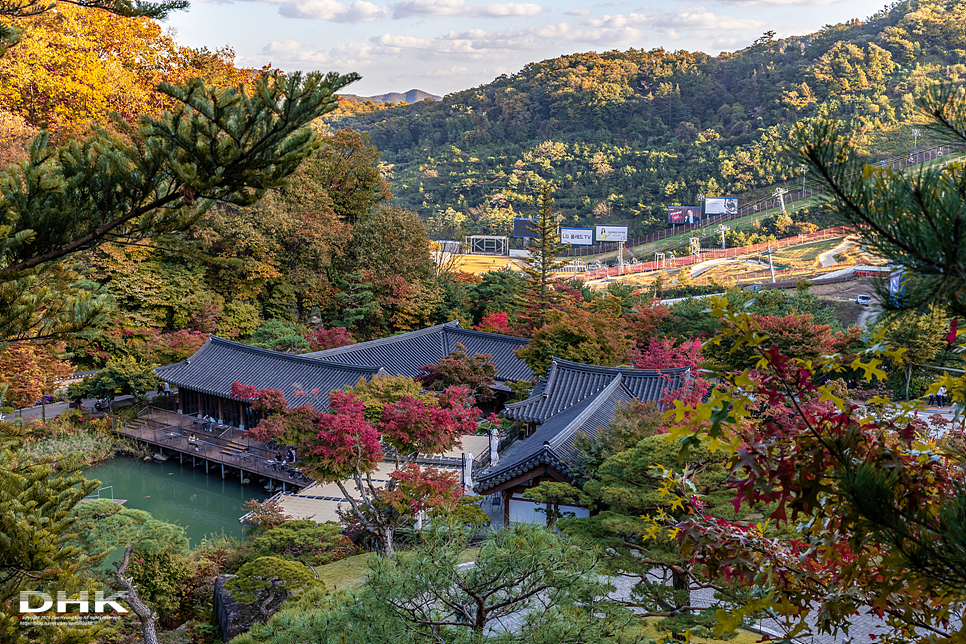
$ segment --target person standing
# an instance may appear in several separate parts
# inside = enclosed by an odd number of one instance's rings
[[[937,393],[937,399],[938,397],[937,403],[940,408],[945,408],[946,404],[946,388],[943,384],[939,389]]]

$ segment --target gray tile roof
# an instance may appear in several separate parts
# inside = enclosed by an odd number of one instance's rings
[[[686,368],[661,370],[641,369],[628,369],[588,365],[554,358],[547,375],[539,380],[530,397],[523,401],[507,405],[503,412],[504,417],[516,420],[541,423],[584,399],[601,391],[619,375],[624,387],[638,400],[655,402],[664,397],[665,390],[677,390],[685,379],[690,379],[690,371]]]
[[[422,366],[437,362],[454,350],[457,343],[463,344],[470,354],[479,353],[490,354],[497,368],[496,379],[501,381],[533,378],[533,373],[525,363],[514,355],[513,351],[528,343],[527,339],[463,329],[456,320],[441,325],[370,341],[303,355],[303,357],[381,367],[390,375],[401,374],[410,377],[417,377]]]
[[[156,369],[160,378],[173,385],[229,399],[232,383],[237,382],[263,388],[276,388],[283,391],[289,404],[304,404],[305,398],[294,396],[295,391],[311,391],[317,388],[320,392],[317,407],[326,408],[328,403],[325,393],[356,383],[361,378],[369,379],[381,370],[377,367],[343,363],[291,355],[233,342],[211,335],[209,341],[187,360]]]
[[[568,475],[568,464],[579,432],[596,438],[598,428],[607,425],[613,417],[618,402],[631,402],[635,397],[624,385],[619,375],[612,378],[605,387],[547,420],[529,437],[514,442],[500,457],[499,463],[484,470],[477,478],[474,488],[477,493],[483,494],[492,488],[542,465],[549,465],[564,475]]]

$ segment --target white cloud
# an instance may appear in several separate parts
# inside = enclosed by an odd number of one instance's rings
[[[703,7],[680,9],[670,13],[635,13],[606,15],[601,18],[593,18],[583,21],[587,26],[608,29],[622,29],[630,27],[644,27],[660,31],[672,38],[678,38],[681,31],[735,31],[747,29],[757,29],[766,25],[764,21],[747,18],[737,18],[730,16],[719,16]]]
[[[365,43],[350,43],[342,44],[325,51],[319,51],[312,46],[295,40],[274,41],[263,47],[261,52],[274,65],[291,68],[317,68],[322,65],[326,70],[354,71],[372,65],[373,46]]]
[[[293,0],[281,2],[279,13],[287,18],[328,20],[335,22],[352,23],[375,20],[385,15],[388,10],[364,0],[357,0],[348,5],[337,0]]]
[[[576,10],[572,10],[565,12],[566,15],[577,16],[586,16],[591,14],[590,10],[584,9],[578,9]]]
[[[718,0],[722,3],[744,8],[749,7],[800,6],[805,6],[826,5],[834,3],[841,5],[849,4],[848,0]]]
[[[634,28],[612,29],[608,28],[586,29],[567,23],[557,23],[533,26],[525,29],[514,28],[498,31],[487,31],[480,29],[472,29],[461,32],[452,31],[442,36],[426,38],[398,35],[387,33],[370,39],[380,52],[401,57],[413,56],[426,60],[435,60],[442,56],[457,57],[474,60],[520,59],[520,51],[541,51],[575,43],[592,46],[605,46],[610,48],[637,43],[643,34]]]
[[[432,17],[440,16],[453,17],[486,17],[490,18],[511,17],[533,17],[541,14],[545,9],[540,5],[533,3],[493,3],[477,5],[468,5],[465,0],[406,0],[393,5],[393,18]]]

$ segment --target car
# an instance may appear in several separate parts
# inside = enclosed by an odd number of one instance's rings
[[[869,306],[871,303],[871,296],[866,294],[862,294],[857,296],[856,301],[857,304],[863,306]]]

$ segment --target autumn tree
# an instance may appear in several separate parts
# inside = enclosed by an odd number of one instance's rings
[[[259,79],[250,95],[236,89],[216,90],[195,79],[180,87],[162,84],[158,89],[178,107],[160,117],[144,117],[136,127],[121,126],[122,137],[100,130],[85,142],[71,142],[58,150],[43,134],[32,146],[30,160],[0,172],[0,192],[6,249],[0,271],[0,338],[47,340],[100,322],[107,303],[105,297],[76,287],[61,265],[79,252],[94,248],[107,240],[134,243],[148,239],[158,242],[191,226],[215,201],[247,206],[294,171],[317,144],[307,124],[336,105],[334,93],[357,77],[317,74],[284,76],[275,72]]]
[[[913,408],[894,406],[881,397],[877,404],[890,406],[891,414],[871,414],[841,397],[834,383],[820,384],[844,367],[833,355],[810,361],[787,356],[755,332],[755,323],[747,314],[730,309],[724,299],[710,302],[715,314],[726,319],[720,341],[741,350],[754,350],[760,356],[756,376],[746,372],[714,372],[720,382],[706,402],[676,405],[670,417],[691,420],[669,427],[669,436],[684,453],[697,446],[724,448],[733,454],[727,465],[727,483],[735,493],[735,508],[760,509],[774,524],[803,532],[796,539],[774,539],[761,525],[737,522],[695,509],[672,530],[680,537],[687,557],[714,575],[727,575],[748,589],[770,587],[770,596],[723,613],[720,628],[729,629],[756,610],[769,609],[789,632],[801,636],[817,631],[828,633],[849,632],[849,616],[866,610],[885,620],[890,629],[877,637],[886,642],[933,641],[953,642],[963,638],[965,626],[948,618],[961,612],[966,580],[961,544],[966,493],[960,477],[965,454],[945,448],[923,433]],[[885,379],[881,358],[901,355],[901,349],[886,349],[880,333],[874,347],[858,355],[850,367],[864,372],[869,381]],[[693,476],[668,479],[668,490],[686,491]],[[944,378],[955,400],[962,399],[963,383],[958,379]]]
[[[436,400],[403,395],[395,402],[383,404],[377,422],[369,421],[362,397],[352,390],[328,392],[328,413],[321,413],[309,403],[322,392],[306,392],[306,404],[290,408],[276,393],[234,383],[233,396],[272,409],[252,432],[253,436],[278,438],[283,443],[296,446],[303,455],[303,467],[314,480],[337,484],[351,509],[350,520],[375,537],[381,552],[388,555],[395,551],[395,532],[422,510],[445,504],[455,505],[459,495],[456,481],[441,475],[432,468],[424,470],[412,464],[418,454],[439,454],[458,445],[461,436],[475,431],[479,411],[471,406],[473,401],[466,388],[449,388]],[[391,458],[396,468],[387,485],[377,486],[371,477],[381,463]]]
[[[548,317],[548,324],[536,331],[531,342],[515,352],[536,374],[542,375],[546,373],[554,357],[590,364],[605,366],[616,366],[627,362],[631,343],[625,334],[623,323],[613,310],[594,311],[583,309],[576,309],[568,312],[554,311]]]
[[[68,362],[57,356],[58,349],[62,350],[63,346],[40,346],[18,343],[14,343],[0,350],[0,384],[8,386],[3,406],[12,406],[16,408],[29,407],[56,389],[56,381],[69,376],[73,373],[73,368]]]
[[[476,399],[483,402],[491,400],[495,397],[491,387],[495,382],[494,378],[497,374],[497,369],[490,354],[476,354],[469,356],[464,345],[457,343],[453,351],[435,364],[424,365],[416,379],[428,389],[434,391],[443,391],[452,386],[463,386],[468,388]]]

